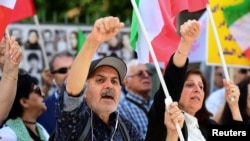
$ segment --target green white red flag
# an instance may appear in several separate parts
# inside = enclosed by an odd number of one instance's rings
[[[208,0],[182,0],[181,2],[178,0],[136,0],[137,5],[150,40],[158,61],[167,64],[169,59],[173,52],[175,52],[180,40],[179,36],[176,29],[176,17],[178,13],[184,10],[188,10],[190,12],[194,12],[205,8]],[[153,62],[151,57],[143,34],[140,28],[135,14],[133,13],[131,29],[130,41],[133,48],[137,53],[138,58],[142,63]]]

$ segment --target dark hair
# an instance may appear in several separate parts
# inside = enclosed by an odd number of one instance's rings
[[[70,57],[74,58],[75,56],[69,52],[68,51],[64,51],[62,52],[56,53],[51,59],[49,63],[49,68],[51,73],[52,72],[54,71],[54,65],[53,67],[54,62],[57,57],[62,57],[63,56]]]
[[[16,96],[13,105],[10,111],[7,119],[12,118],[10,119],[14,119],[21,116],[22,115],[24,111],[22,105],[20,103],[20,99],[23,98],[29,98],[30,93],[32,92],[34,85],[37,85],[37,81],[31,76],[27,73],[24,72],[20,73],[19,72],[18,77],[17,85]]]
[[[38,39],[39,37],[39,35],[37,30],[33,29],[31,29],[30,31],[29,29],[28,35],[29,37],[31,33],[34,32],[36,35]]]
[[[28,61],[29,61],[33,59],[39,60],[39,58],[37,54],[35,53],[31,53],[28,55],[28,59],[27,57]]]
[[[249,70],[250,72],[250,69],[239,69],[239,71],[238,72],[242,74],[246,74]]]
[[[247,79],[239,83],[238,86],[240,91],[239,102],[238,100],[239,108],[240,112],[243,119],[243,121],[248,121],[250,117],[248,116],[246,111],[247,103],[248,89],[248,85],[250,82],[250,78]],[[233,119],[232,116],[231,111],[227,103],[226,103],[221,116],[220,121],[221,124],[229,124],[231,123]]]
[[[190,69],[186,72],[184,80],[185,80],[191,75],[199,75],[201,78],[203,83],[204,89],[203,87],[204,93],[204,99],[202,103],[202,106],[200,110],[196,112],[195,117],[197,117],[199,123],[203,123],[207,121],[212,115],[207,109],[205,105],[205,102],[209,94],[208,91],[208,86],[207,81],[205,77],[202,72],[198,69],[194,68],[196,69],[193,68],[191,69]]]

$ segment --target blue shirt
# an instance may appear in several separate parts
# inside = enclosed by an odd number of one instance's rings
[[[90,132],[86,138],[86,141],[109,141],[112,139],[115,141],[124,141],[121,131],[115,126],[116,124],[118,113],[114,112],[110,115],[108,124],[104,123],[98,116],[89,109],[82,95],[78,97],[72,97],[67,94],[65,90],[65,85],[64,85],[58,99],[56,103],[56,111],[57,125],[55,139],[56,141],[60,141],[77,140],[83,131],[87,121],[89,117],[92,118],[91,128],[93,128],[93,132]],[[121,116],[122,120],[126,126],[131,141],[143,141],[143,138],[133,125],[127,120]]]
[[[56,126],[56,121],[55,110],[55,106],[56,100],[58,96],[56,89],[53,94],[47,97],[46,97],[44,101],[47,107],[47,110],[40,115],[37,120],[47,131],[50,135],[51,135],[54,130]]]
[[[145,138],[147,130],[148,122],[148,116],[147,114],[150,109],[151,105],[152,105],[153,101],[152,99],[146,100],[141,96],[135,94],[127,93],[124,99],[120,102],[119,109],[120,114],[122,115],[132,122],[135,127],[140,131],[141,135]],[[140,107],[133,103],[131,100],[140,105]],[[147,113],[144,112],[146,111]]]

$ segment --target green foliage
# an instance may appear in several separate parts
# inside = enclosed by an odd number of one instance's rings
[[[42,23],[54,23],[58,24],[62,23],[66,23],[73,24],[71,23],[82,24],[87,24],[91,25],[97,18],[105,16],[115,16],[119,17],[122,21],[127,23],[130,22],[131,18],[132,8],[130,1],[124,0],[125,1],[115,0],[75,0],[71,1],[67,0],[48,1],[42,0],[35,0],[34,2],[38,17],[39,17],[39,21]],[[76,8],[80,10],[80,14],[75,16],[74,18],[67,18],[67,15],[66,17],[68,11],[73,9]],[[22,21],[25,22],[29,22],[32,20],[26,20]]]

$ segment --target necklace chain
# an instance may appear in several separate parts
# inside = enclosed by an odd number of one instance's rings
[[[23,120],[24,123],[29,124],[36,124],[36,121],[34,122]]]

